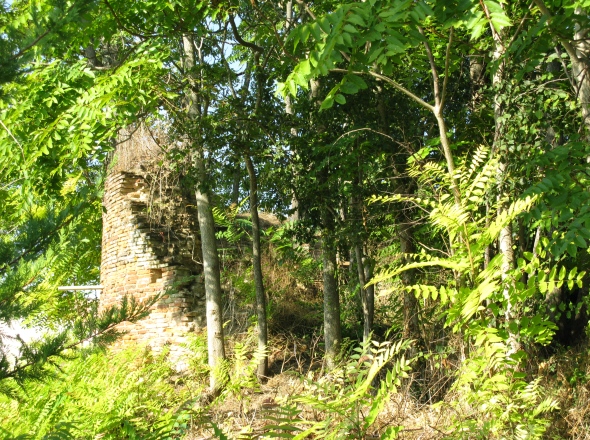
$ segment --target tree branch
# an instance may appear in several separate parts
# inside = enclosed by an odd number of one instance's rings
[[[512,37],[510,41],[506,47],[506,51],[516,40],[516,39],[522,30],[523,26],[525,22],[529,16],[530,11],[532,8],[534,4],[534,0],[533,1],[529,6],[528,10],[529,9],[523,17],[518,27]]]
[[[431,67],[431,71],[433,79],[433,86],[435,101],[435,114],[442,111],[440,89],[438,72],[432,51],[428,41],[424,41],[424,45],[426,50],[429,61]],[[418,30],[422,36],[426,37],[423,28],[419,25]]]
[[[445,67],[443,83],[443,87],[441,101],[440,106],[442,112],[442,108],[443,109],[446,97],[446,93],[448,81],[449,73],[450,51],[452,45],[454,32],[453,27],[450,27],[449,39],[446,50],[445,59]]]
[[[229,15],[229,22],[231,26],[233,33],[234,36],[237,42],[241,45],[249,48],[259,53],[264,53],[264,49],[261,47],[253,43],[246,41],[240,36],[236,25],[234,19],[233,15]]]
[[[345,74],[352,73],[358,75],[365,75],[367,74],[375,78],[385,82],[389,84],[402,93],[409,97],[423,107],[432,112],[435,113],[435,107],[425,101],[398,83],[391,79],[385,76],[375,72],[371,71],[366,72],[358,71],[351,71],[344,69],[337,68],[329,70],[332,72],[345,73]]]

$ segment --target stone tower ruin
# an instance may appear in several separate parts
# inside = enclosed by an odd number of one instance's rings
[[[122,323],[119,328],[127,332],[121,340],[121,344],[131,341],[149,345],[155,351],[160,351],[165,345],[169,345],[171,358],[178,359],[184,350],[183,345],[188,334],[205,326],[205,302],[202,275],[201,254],[196,207],[190,192],[182,190],[174,173],[168,172],[163,162],[162,150],[145,128],[141,127],[117,147],[110,165],[104,188],[101,281],[103,288],[100,298],[100,308],[120,303],[125,295],[142,301],[155,295],[162,295],[147,317],[137,323]]]

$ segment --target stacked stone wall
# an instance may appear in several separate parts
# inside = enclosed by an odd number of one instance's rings
[[[120,303],[124,296],[143,301],[155,295],[163,295],[152,308],[149,316],[137,323],[122,323],[119,328],[127,332],[118,344],[124,344],[129,341],[148,344],[157,352],[169,344],[171,356],[178,359],[184,350],[183,345],[188,334],[205,326],[205,303],[201,261],[201,247],[199,239],[196,209],[193,202],[177,188],[168,188],[153,192],[149,174],[116,170],[110,173],[105,184],[101,273],[101,282],[103,289],[100,299],[101,308]],[[156,204],[166,207],[165,214],[156,219],[149,215],[150,208]]]

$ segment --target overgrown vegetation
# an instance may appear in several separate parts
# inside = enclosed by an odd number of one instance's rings
[[[426,0],[306,1],[223,0],[219,1],[95,1],[17,0],[0,4],[0,322],[38,329],[31,342],[0,327],[0,410],[2,435],[8,438],[310,438],[590,438],[588,320],[590,90],[589,3],[585,1]],[[143,318],[157,299],[139,304],[132,298],[99,313],[98,301],[84,293],[58,291],[59,285],[99,282],[102,190],[110,158],[128,147],[130,155],[118,167],[144,167],[134,149],[149,136],[151,168],[163,171],[151,179],[193,196],[199,224],[208,330],[191,335],[185,373],[174,371],[165,355],[136,349],[115,353],[107,348],[119,335],[117,324]],[[150,214],[173,228],[169,212],[150,205]]]

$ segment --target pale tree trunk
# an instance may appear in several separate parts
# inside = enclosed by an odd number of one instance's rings
[[[443,114],[446,98],[446,92],[449,74],[450,52],[453,40],[454,31],[452,27],[449,30],[449,38],[447,46],[445,60],[444,77],[441,85],[441,83],[434,57],[432,50],[427,40],[423,43],[430,63],[433,82],[433,88],[435,104],[434,107],[428,106],[433,113],[437,121],[441,145],[446,162],[451,184],[451,188],[455,201],[459,206],[461,203],[461,197],[455,172],[455,168],[454,161],[450,146],[450,142],[447,135],[447,127]],[[419,27],[419,32],[424,35],[423,29]]]
[[[251,159],[247,154],[244,157],[249,176],[250,184],[250,208],[252,224],[253,254],[253,271],[256,294],[256,305],[258,336],[258,348],[261,353],[264,353],[264,357],[260,359],[257,369],[257,374],[260,380],[264,378],[268,375],[268,358],[266,353],[268,342],[267,320],[266,313],[266,298],[262,274],[261,255],[260,232],[258,209],[257,182],[257,176]]]
[[[514,284],[514,280],[509,279],[509,274],[514,268],[515,257],[514,256],[514,243],[512,231],[512,225],[509,223],[501,229],[498,239],[498,248],[499,252],[502,256],[501,271],[501,278],[503,282],[503,295],[506,305],[504,313],[504,319],[508,325],[513,318],[513,306],[510,291]],[[500,192],[498,199],[502,199],[504,182],[507,176],[506,165],[504,162],[500,162],[497,171],[497,177],[499,182]],[[502,114],[499,103],[495,102],[495,107],[496,133],[494,143],[494,148],[498,144],[501,128],[498,121]],[[508,331],[509,354],[516,353],[520,348],[516,335],[509,330]],[[501,215],[506,208],[501,205],[498,210],[498,215]],[[494,75],[495,84],[497,75]]]
[[[371,281],[373,277],[374,267],[374,261],[369,257],[366,254],[363,259],[363,264],[365,279],[367,283]],[[371,284],[365,288],[367,297],[368,298],[372,308],[370,313],[371,319],[371,327],[373,326],[374,318],[374,313],[375,291],[375,285]]]
[[[213,215],[208,191],[204,185],[207,179],[204,153],[201,139],[193,139],[193,153],[192,158],[198,181],[195,191],[197,206],[203,258],[203,267],[206,301],[206,311],[208,350],[208,362],[211,370],[210,377],[210,390],[214,393],[218,393],[223,384],[223,378],[219,377],[219,365],[225,358],[224,339],[222,317],[222,299],[220,277],[220,266],[218,257]],[[187,112],[194,126],[197,127],[201,113],[195,79],[189,76],[189,86],[187,90]],[[193,39],[189,36],[183,36],[184,59],[185,71],[191,70],[196,64]]]
[[[475,54],[471,54],[469,58],[470,68],[470,80],[471,96],[470,98],[472,111],[476,111],[479,102],[482,98],[482,93],[483,81],[485,72],[484,71],[483,56]],[[488,245],[484,250],[484,269],[487,268],[492,257],[491,245]],[[485,209],[486,215],[486,229],[490,224],[490,208],[489,201],[486,201]]]
[[[285,33],[288,33],[294,24],[293,13],[293,0],[288,0],[285,5],[286,11],[286,16]],[[292,196],[291,209],[293,212],[290,218],[293,221],[298,221],[301,217],[299,209],[299,202],[296,195],[295,191],[293,191]],[[292,99],[291,95],[287,94],[284,98],[285,102],[285,112],[287,115],[294,116],[294,112]],[[290,134],[293,139],[297,137],[297,131],[293,126],[290,130]]]
[[[587,28],[583,28],[576,22],[574,40],[576,42],[575,51],[575,56],[572,57],[572,69],[573,77],[577,87],[576,94],[581,107],[584,120],[584,124],[586,128],[586,139],[590,138],[590,73],[588,63],[588,56],[590,53],[590,44],[588,40],[588,34],[590,30]],[[578,15],[584,15],[587,13],[581,8],[577,8],[575,12]]]
[[[223,384],[223,378],[219,377],[219,365],[225,359],[224,336],[222,317],[222,298],[220,278],[220,269],[212,210],[208,193],[200,188],[201,182],[205,182],[206,176],[202,148],[195,156],[195,162],[199,183],[195,191],[197,206],[203,258],[203,265],[206,299],[206,311],[209,365],[211,369],[210,382],[210,389],[216,393]]]
[[[243,155],[249,177],[250,187],[250,208],[252,225],[253,253],[253,273],[256,297],[256,305],[258,340],[258,350],[264,354],[257,365],[257,375],[260,380],[264,379],[268,374],[268,358],[267,354],[268,336],[266,313],[266,298],[263,281],[261,257],[260,222],[258,212],[258,192],[256,172],[248,149]],[[236,40],[242,45],[252,49],[254,56],[256,96],[256,101],[253,112],[254,117],[258,116],[263,99],[263,91],[266,80],[260,61],[261,56],[264,52],[263,48],[251,42],[245,41],[239,34],[234,18],[230,16],[230,23]],[[241,95],[241,101],[245,100],[250,85],[250,70],[247,68]],[[245,139],[241,139],[241,143],[245,145]]]
[[[449,38],[445,56],[444,77],[441,83],[432,49],[425,36],[424,40],[423,44],[429,60],[433,82],[433,91],[435,104],[433,105],[425,101],[392,79],[376,71],[372,70],[367,72],[357,71],[352,72],[358,75],[368,74],[378,80],[383,81],[390,85],[398,91],[404,94],[424,108],[430,111],[436,117],[442,150],[447,166],[452,193],[457,204],[461,204],[461,197],[455,172],[454,160],[447,134],[447,128],[443,113],[445,105],[448,80],[450,74],[449,70],[454,31],[452,27],[449,30]],[[350,70],[339,68],[330,69],[331,72],[338,72],[346,74],[351,73]],[[424,37],[424,30],[418,26],[418,30]],[[383,106],[380,110],[378,105],[378,111],[383,111]]]
[[[239,204],[239,200],[240,178],[240,173],[238,168],[236,164],[236,169],[233,170],[232,177],[233,180],[232,185],[232,195],[231,200],[233,205],[237,206]]]
[[[494,41],[494,50],[492,56],[493,61],[497,63],[497,68],[492,77],[492,85],[496,91],[494,98],[494,137],[492,149],[492,154],[499,154],[502,132],[501,118],[504,112],[499,94],[499,89],[505,78],[505,63],[503,59],[506,49],[503,42],[507,33],[504,27],[497,31],[491,23],[490,14],[485,4],[483,9],[490,20],[490,27]],[[514,244],[511,224],[508,224],[501,229],[498,239],[498,251],[502,255],[501,276],[503,287],[503,295],[506,305],[504,316],[507,326],[513,318],[513,306],[510,291],[514,284],[514,280],[509,280],[509,275],[514,267]],[[507,174],[507,166],[504,160],[500,160],[497,171],[497,179],[499,188],[498,201],[502,200]],[[520,348],[516,335],[508,330],[508,355],[516,353]],[[505,206],[499,205],[498,216],[505,210]]]

